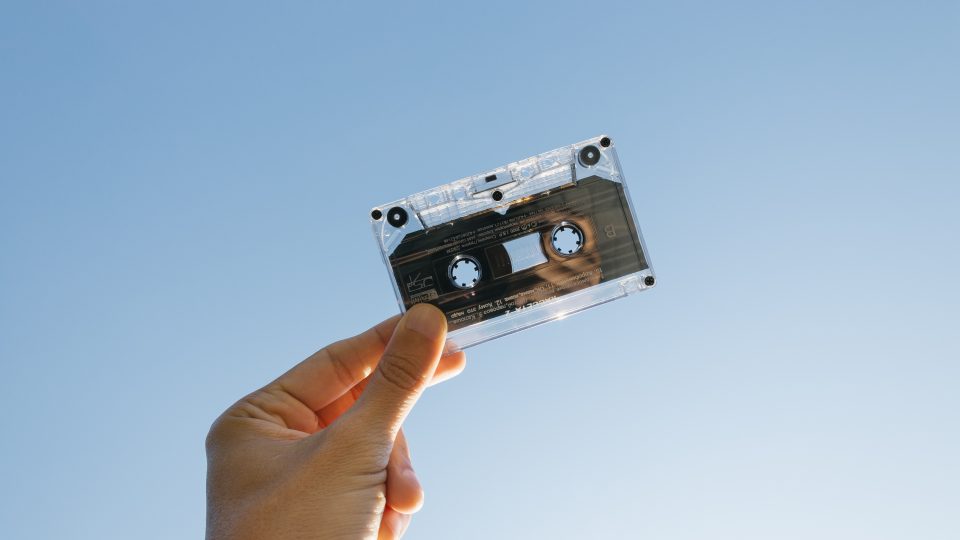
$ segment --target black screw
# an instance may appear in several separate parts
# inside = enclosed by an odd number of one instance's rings
[[[498,201],[502,200],[503,196],[502,192],[498,190],[497,190],[492,193],[492,197],[494,201]]]
[[[655,278],[652,276],[647,276],[644,278],[644,282],[646,286],[653,286],[655,283]]]
[[[605,148],[610,146],[611,142],[610,138],[608,137],[602,137],[600,141],[600,145]]]
[[[382,217],[382,211],[378,209],[374,209],[371,213],[371,215],[372,219],[376,220],[380,220]]]

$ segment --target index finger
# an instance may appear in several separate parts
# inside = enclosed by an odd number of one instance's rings
[[[289,370],[273,383],[315,412],[326,406],[344,394],[371,373],[383,352],[401,316],[396,315],[357,335],[334,343],[318,351]]]

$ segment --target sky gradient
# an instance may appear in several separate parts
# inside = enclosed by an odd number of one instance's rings
[[[367,223],[371,206],[601,133],[614,137],[659,284],[651,291],[471,349],[462,376],[427,392],[405,429],[427,499],[407,538],[900,539],[960,538],[960,345],[958,341],[960,202],[960,9],[956,2],[669,2],[418,4],[207,3],[37,2],[0,5],[0,406],[0,528],[5,538],[200,538],[204,527],[204,437],[211,421],[229,404],[330,341],[361,331],[398,309]]]

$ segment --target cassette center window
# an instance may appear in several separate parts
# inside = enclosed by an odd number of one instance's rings
[[[505,252],[510,264],[510,268],[511,272],[518,272],[540,264],[547,263],[548,259],[543,251],[541,238],[539,234],[531,234],[523,237],[508,241],[502,244],[502,247]]]

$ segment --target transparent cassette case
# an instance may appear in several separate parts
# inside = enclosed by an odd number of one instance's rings
[[[446,312],[448,324],[448,351],[458,350],[568,315],[654,286],[656,280],[629,196],[613,141],[605,135],[534,156],[376,207],[371,212],[372,227],[402,312],[417,303],[428,302]]]

